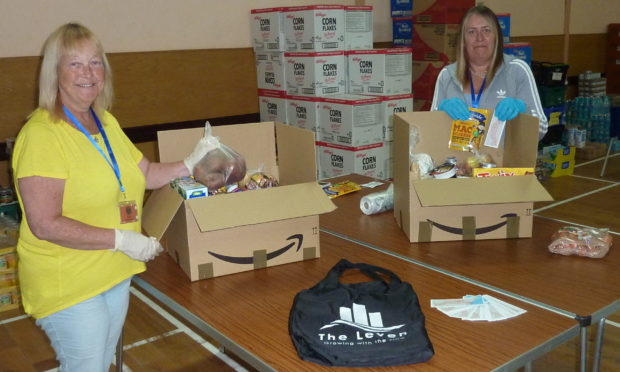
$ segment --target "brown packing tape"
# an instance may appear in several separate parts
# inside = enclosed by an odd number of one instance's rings
[[[316,247],[305,247],[302,252],[303,258],[303,260],[312,259],[316,258]]]
[[[520,217],[518,216],[510,216],[512,217],[507,217],[506,233],[506,237],[509,238],[518,238],[519,236],[520,224]]]
[[[420,221],[419,223],[418,242],[429,242],[431,241],[432,233],[432,225],[430,222],[426,221]]]
[[[254,269],[266,268],[267,264],[267,254],[266,250],[256,250],[254,251],[253,252],[253,257]]]
[[[198,279],[208,279],[213,277],[214,275],[213,267],[213,263],[203,263],[205,264],[200,264],[198,267]]]
[[[475,240],[476,238],[476,220],[474,216],[463,216],[462,220],[463,240]]]

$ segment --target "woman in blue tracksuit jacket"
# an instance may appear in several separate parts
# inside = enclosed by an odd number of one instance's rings
[[[461,23],[457,47],[457,61],[443,68],[437,78],[431,109],[444,111],[454,120],[467,120],[469,116],[468,107],[478,107],[484,109],[494,109],[498,120],[511,120],[521,112],[539,118],[539,141],[547,131],[548,123],[542,107],[534,78],[530,68],[523,60],[502,53],[503,45],[499,24],[496,16],[489,8],[480,5],[472,8],[465,14]]]

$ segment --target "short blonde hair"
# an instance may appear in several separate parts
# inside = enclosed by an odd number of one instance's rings
[[[62,115],[62,104],[59,99],[58,68],[61,58],[66,54],[74,50],[83,42],[93,42],[101,56],[103,61],[104,71],[104,89],[97,97],[93,105],[95,110],[100,113],[111,108],[113,97],[112,71],[100,41],[89,29],[82,25],[77,23],[68,23],[61,26],[49,35],[43,46],[42,52],[43,56],[39,77],[39,107],[48,111],[53,119],[59,119]]]
[[[460,24],[459,33],[457,43],[457,56],[456,77],[461,83],[463,87],[468,86],[470,82],[468,73],[470,66],[466,55],[465,40],[465,26],[472,15],[477,14],[489,22],[492,32],[495,37],[495,46],[493,51],[492,62],[487,73],[487,85],[489,84],[497,70],[503,62],[503,39],[500,26],[497,17],[493,11],[484,5],[479,5],[469,9],[465,14]]]

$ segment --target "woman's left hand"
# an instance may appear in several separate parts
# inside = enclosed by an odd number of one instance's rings
[[[521,113],[525,113],[526,109],[526,105],[523,100],[507,97],[500,101],[496,107],[495,111],[495,115],[498,119],[503,121],[510,120],[514,119],[517,115]]]

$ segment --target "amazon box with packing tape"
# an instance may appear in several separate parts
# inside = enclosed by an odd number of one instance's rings
[[[394,217],[411,242],[519,238],[532,236],[533,202],[553,200],[534,175],[480,178],[416,179],[410,172],[409,156],[410,152],[410,131],[417,130],[419,139],[416,144],[411,144],[414,153],[427,153],[438,166],[448,157],[455,156],[459,163],[465,161],[473,153],[449,149],[448,145],[452,121],[446,113],[438,111],[423,112],[407,112],[395,114],[393,122],[394,126]],[[503,145],[496,149],[481,145],[480,152],[489,154],[498,167],[533,168],[536,163],[538,139],[538,119],[524,114],[506,123]]]
[[[259,123],[218,126],[212,127],[213,135],[245,157],[247,170],[262,169],[265,173],[278,179],[280,186],[266,189],[254,190],[185,200],[168,185],[153,191],[144,206],[142,225],[147,234],[158,238],[170,254],[192,281],[320,257],[319,234],[319,215],[334,210],[335,206],[317,183],[316,159],[313,132],[279,123],[265,122]],[[160,161],[167,162],[184,159],[204,133],[204,128],[193,128],[158,132]]]

